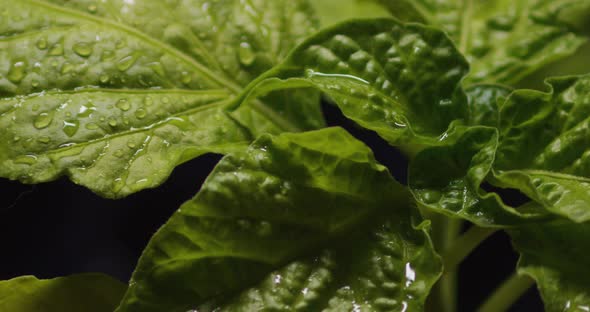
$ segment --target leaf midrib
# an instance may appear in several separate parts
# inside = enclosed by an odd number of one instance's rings
[[[26,2],[30,5],[40,6],[48,10],[71,16],[82,21],[86,22],[90,21],[100,25],[107,25],[136,37],[150,44],[159,48],[163,51],[180,59],[220,87],[225,87],[234,94],[239,94],[243,91],[244,87],[235,83],[218,73],[212,71],[191,57],[171,46],[159,40],[154,39],[146,34],[137,29],[118,22],[112,21],[108,19],[92,15],[76,10],[54,5],[41,0],[21,0]],[[281,129],[288,131],[299,132],[300,128],[279,114],[259,100],[255,99],[248,103],[250,107]]]

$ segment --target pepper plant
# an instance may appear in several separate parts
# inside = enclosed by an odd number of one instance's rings
[[[545,90],[523,89],[552,65],[575,54],[589,40],[590,0],[346,0],[290,0],[0,0],[0,176],[29,184],[49,182],[63,176],[103,197],[115,199],[161,185],[178,165],[210,152],[224,155],[195,196],[182,205],[149,241],[128,284],[94,272],[41,281],[29,275],[0,282],[0,311],[440,311],[456,311],[456,271],[463,259],[494,231],[507,231],[521,257],[514,275],[484,302],[479,311],[503,311],[534,283],[538,287],[547,311],[588,311],[590,307],[590,256],[585,249],[590,240],[590,76],[582,74],[547,78]],[[396,181],[387,168],[377,162],[370,148],[340,127],[326,127],[320,104],[321,97],[361,127],[374,132],[409,158],[407,186]],[[525,204],[516,206],[507,203],[505,189],[517,190],[528,198]]]

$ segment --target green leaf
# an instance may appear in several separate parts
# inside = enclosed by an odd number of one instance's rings
[[[469,121],[470,125],[477,125],[495,127],[499,127],[500,109],[501,104],[502,104],[512,91],[512,89],[501,85],[483,84],[474,84],[465,89],[468,99],[469,115]]]
[[[24,276],[5,281],[0,281],[0,310],[15,312],[54,312],[73,311],[106,312],[114,310],[125,292],[126,285],[106,275],[90,273],[57,278],[46,280],[40,280],[32,276]]]
[[[410,163],[408,176],[408,184],[419,205],[440,213],[465,219],[482,226],[518,225],[528,220],[532,223],[545,215],[541,209],[528,209],[529,205],[516,209],[504,204],[498,194],[485,192],[481,187],[487,177],[491,172],[495,160],[498,143],[497,129],[485,127],[470,127],[453,145],[429,148],[418,154]]]
[[[237,296],[226,299],[219,299],[204,305],[199,311],[215,308],[225,311],[378,311],[422,311],[427,294],[441,272],[441,263],[438,256],[434,252],[424,227],[415,230],[404,219],[391,218],[380,222],[369,230],[364,230],[352,235],[348,235],[346,240],[303,260],[295,261],[268,275],[255,286],[243,291]]]
[[[508,99],[501,109],[500,145],[498,147],[494,178],[491,182],[501,187],[518,189],[540,204],[550,212],[569,218],[576,222],[584,222],[590,220],[590,199],[588,191],[590,187],[590,136],[589,132],[590,96],[590,76],[556,78],[548,81],[552,90],[548,93],[525,90],[515,92]]]
[[[232,153],[223,158],[195,197],[183,205],[155,235],[142,255],[119,311],[184,311],[216,299],[225,298],[250,287],[273,271],[337,239],[349,239],[355,230],[365,234],[368,225],[377,214],[392,215],[396,228],[405,229],[409,226],[411,213],[408,209],[408,195],[402,186],[392,179],[386,168],[376,163],[369,149],[340,128],[330,128],[299,134],[285,134],[275,137],[267,135],[261,137],[246,150]],[[432,252],[423,234],[413,233],[422,239],[428,261],[438,261],[431,258]],[[419,287],[427,290],[432,281],[431,282]],[[393,231],[393,235],[407,235]],[[397,273],[404,269],[396,266]],[[410,260],[402,257],[401,262]],[[416,262],[416,269],[422,265]]]
[[[371,0],[323,0],[321,1],[310,1],[314,8],[320,20],[322,27],[330,26],[350,19],[367,18],[371,18],[392,17],[385,7]]]
[[[121,197],[145,188],[159,186],[176,165],[207,152],[224,153],[247,144],[260,133],[314,129],[323,125],[317,92],[308,90],[274,93],[228,116],[223,109],[253,79],[280,61],[295,44],[316,28],[309,5],[304,0],[284,2],[259,1],[254,4],[239,0],[176,2],[154,0],[137,2],[111,0],[98,5],[93,1],[16,1],[0,0],[4,18],[0,23],[0,61],[0,125],[6,130],[0,133],[0,176],[32,183],[49,181],[64,175],[106,197]]]
[[[584,311],[590,309],[590,271],[586,265],[590,262],[590,258],[586,248],[590,242],[590,227],[587,223],[583,224],[577,224],[564,220],[550,223],[530,225],[511,230],[509,232],[513,240],[515,247],[521,254],[517,271],[531,276],[536,280],[547,312],[565,312]]]
[[[418,155],[410,167],[410,187],[418,200],[427,207],[452,214],[458,214],[481,225],[513,225],[519,223],[518,219],[544,215],[535,207],[539,206],[544,211],[568,218],[576,222],[590,221],[590,161],[590,136],[588,132],[590,120],[590,76],[558,78],[548,80],[552,90],[548,93],[529,90],[518,90],[512,93],[500,108],[499,137],[494,128],[473,129],[466,132],[458,142],[446,147],[437,147]],[[540,205],[530,204],[516,210],[503,204],[500,198],[494,193],[486,194],[480,187],[484,179],[496,187],[516,189]],[[518,218],[510,220],[498,218],[498,214],[503,214],[509,211],[518,211]]]
[[[451,0],[432,1],[426,0],[374,0],[386,6],[393,15],[403,20],[429,24],[442,28],[453,40],[470,61],[472,70],[466,82],[468,84],[477,82],[515,84],[534,71],[546,65],[573,54],[587,39],[584,35],[590,13],[590,0],[536,0],[532,1],[522,0],[465,1]]]
[[[403,24],[391,19],[372,19],[351,21],[319,32],[298,46],[283,63],[268,72],[251,84],[249,97],[255,97],[276,90],[311,86],[324,92],[338,105],[345,115],[364,127],[375,131],[392,144],[407,148],[411,145],[437,145],[453,132],[452,128],[445,134],[450,124],[467,118],[467,104],[466,97],[459,84],[468,69],[467,63],[444,33],[435,29],[414,24]]]

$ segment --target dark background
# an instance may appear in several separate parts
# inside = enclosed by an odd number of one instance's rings
[[[32,186],[0,179],[0,244],[2,251],[0,266],[0,281],[23,275],[34,275],[40,278],[50,278],[84,272],[104,272],[125,282],[129,279],[136,262],[151,236],[173,213],[183,202],[195,195],[206,177],[221,157],[217,155],[205,155],[176,168],[168,181],[158,188],[143,191],[120,200],[110,200],[101,198],[82,187],[76,185],[63,178],[54,182]],[[472,311],[507,277],[513,272],[517,259],[506,233],[496,233],[475,250],[461,266],[459,282],[459,312]],[[323,104],[328,125],[341,125],[374,150],[377,159],[386,166],[399,181],[406,183],[407,161],[404,156],[373,133],[359,128],[342,116],[339,110],[328,104]],[[542,304],[537,292],[533,287],[510,311],[542,311]]]

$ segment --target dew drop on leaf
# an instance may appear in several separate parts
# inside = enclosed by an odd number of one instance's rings
[[[40,38],[36,43],[36,47],[41,50],[45,50],[46,49],[48,45],[46,39],[44,38]]]
[[[250,44],[246,42],[242,42],[239,47],[238,50],[238,56],[241,63],[246,66],[250,65],[254,62],[255,58],[255,55]]]
[[[45,144],[48,144],[50,142],[50,138],[47,136],[42,136],[38,138],[38,142]]]
[[[70,137],[74,136],[77,132],[79,127],[79,123],[77,120],[73,120],[65,121],[64,119],[63,124],[62,131],[69,137]]]
[[[64,51],[63,44],[62,42],[57,42],[52,46],[48,52],[48,55],[53,56],[59,56],[63,55]]]
[[[101,83],[107,83],[109,81],[109,77],[105,74],[104,74],[100,76],[99,79]]]
[[[11,81],[15,83],[17,83],[21,81],[25,76],[26,72],[26,62],[24,61],[17,61],[12,64],[12,65],[7,75],[7,78]]]
[[[131,106],[128,100],[126,99],[121,99],[114,105],[118,108],[123,111],[128,111],[131,107]]]
[[[86,124],[85,128],[89,130],[95,130],[99,128],[99,126],[95,123],[91,122],[91,123]]]
[[[74,52],[80,56],[85,57],[87,57],[92,54],[93,48],[92,44],[91,43],[83,42],[79,42],[75,44],[74,44],[73,48],[72,48]]]
[[[63,64],[61,68],[61,74],[66,74],[70,72],[74,69],[74,65],[71,64],[66,62],[66,63]]]
[[[36,163],[37,161],[37,156],[33,155],[21,155],[23,156],[19,156],[15,159],[15,163],[20,164],[32,165]]]
[[[134,142],[130,141],[127,143],[127,145],[130,149],[134,149],[136,148],[136,144]]]
[[[48,127],[51,123],[53,119],[53,114],[51,113],[41,113],[35,118],[34,123],[34,127],[38,129],[42,129]]]
[[[151,106],[153,103],[153,101],[151,97],[150,96],[146,96],[144,100],[145,107],[146,106]]]
[[[129,69],[137,60],[138,56],[137,54],[133,54],[124,57],[117,62],[117,68],[121,71],[125,71]]]
[[[142,119],[146,117],[147,113],[145,109],[140,109],[142,108],[138,109],[135,113],[135,115],[138,119]]]
[[[118,126],[116,125],[118,124],[116,120],[111,118],[108,122],[108,124],[112,127]]]
[[[104,61],[111,59],[115,56],[114,52],[110,50],[104,50],[101,56],[101,60]]]
[[[120,158],[125,154],[120,150],[118,150],[114,152],[114,155],[119,158]]]

